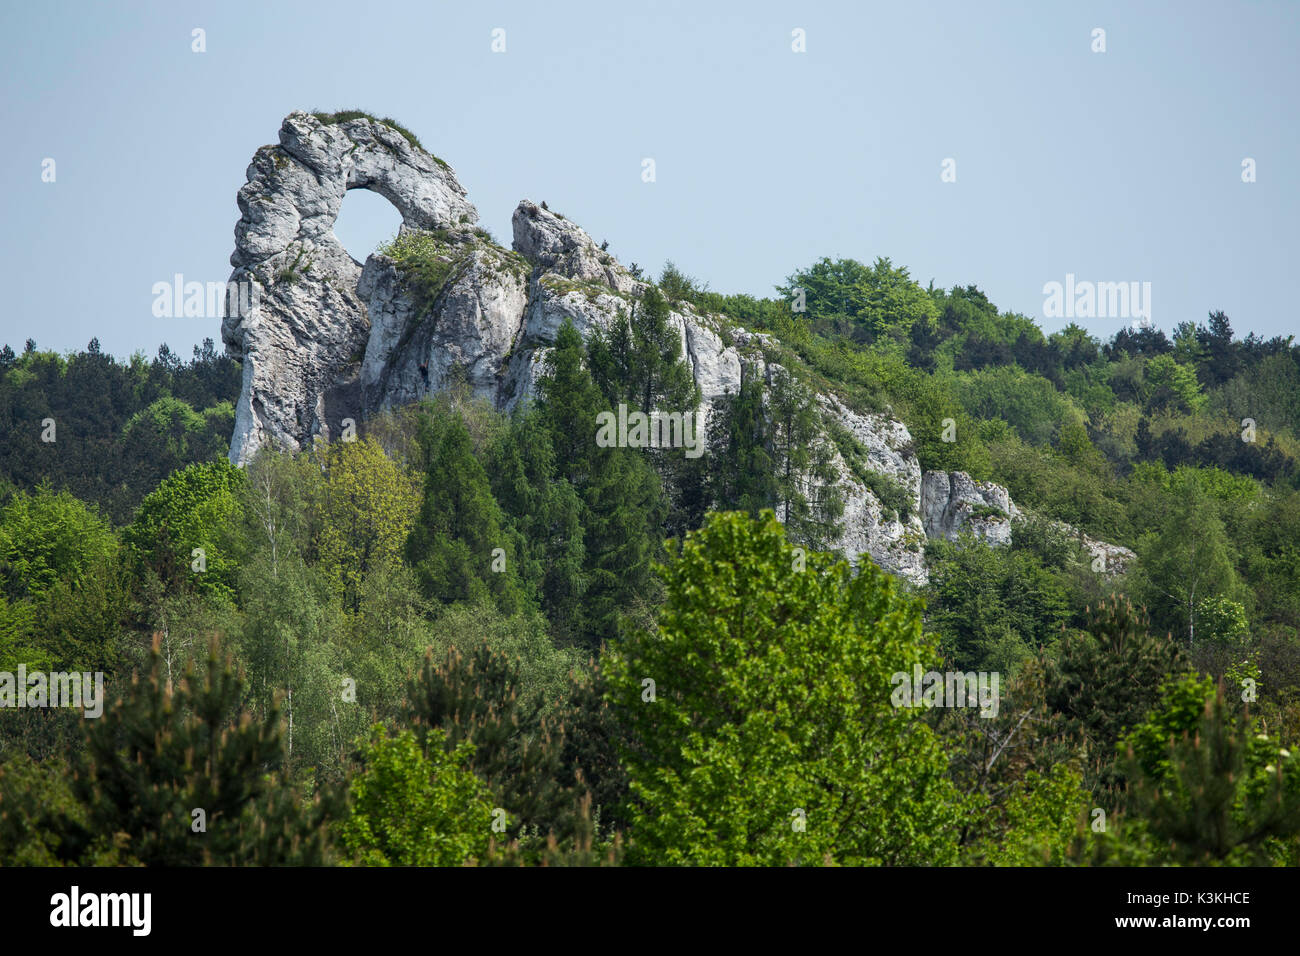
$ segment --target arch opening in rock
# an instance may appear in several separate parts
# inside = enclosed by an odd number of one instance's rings
[[[345,194],[333,227],[334,236],[355,262],[362,266],[370,254],[376,251],[379,246],[396,236],[403,220],[400,212],[393,203],[373,189],[361,187],[348,189]]]

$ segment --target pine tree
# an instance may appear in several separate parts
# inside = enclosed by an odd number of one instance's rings
[[[611,409],[622,403],[649,416],[661,411],[688,416],[694,429],[699,429],[699,393],[689,366],[683,359],[681,334],[671,321],[671,307],[661,292],[652,285],[628,311],[622,311],[608,330],[594,328],[587,343],[588,364],[594,380]],[[704,499],[705,466],[700,458],[687,458],[681,449],[647,448],[640,451],[658,475],[669,505],[665,521],[673,529],[687,530],[696,526],[707,509]],[[700,442],[705,436],[697,431]]]
[[[507,531],[507,519],[493,496],[486,472],[474,452],[470,434],[462,417],[446,403],[438,403],[421,419],[420,436],[425,474],[424,498],[406,546],[406,556],[413,566],[426,596],[445,603],[491,599],[507,614],[524,607],[525,597],[515,570],[514,536]]]
[[[1087,631],[1068,634],[1062,639],[1056,661],[1048,664],[1043,689],[1047,705],[1065,718],[1067,730],[1083,743],[1091,760],[1084,781],[1114,787],[1121,777],[1115,766],[1115,747],[1124,731],[1136,725],[1159,699],[1159,689],[1168,676],[1186,669],[1186,661],[1178,646],[1168,639],[1151,635],[1145,611],[1137,609],[1127,599],[1115,598],[1104,602],[1094,611],[1088,608],[1089,620]]]
[[[81,768],[74,779],[74,791],[86,810],[86,823],[68,842],[90,851],[106,840],[143,865],[320,865],[325,855],[323,821],[329,801],[306,804],[275,772],[284,757],[279,708],[273,707],[258,721],[240,709],[245,687],[214,638],[201,674],[191,667],[175,689],[166,677],[156,636],[145,678],[136,677],[100,720],[90,722]]]
[[[431,746],[441,746],[451,753],[466,741],[474,746],[469,766],[486,783],[506,813],[507,835],[518,836],[525,827],[564,834],[572,827],[572,811],[577,796],[562,785],[565,772],[561,761],[564,731],[542,715],[541,700],[523,694],[518,664],[482,644],[464,655],[453,646],[439,663],[428,654],[422,668],[409,685],[405,716],[426,754]]]
[[[603,401],[589,371],[583,366],[584,350],[580,335],[567,320],[560,330],[540,384],[540,412],[556,451],[557,472],[568,480],[583,502],[582,521],[586,565],[583,598],[584,642],[593,649],[615,634],[624,613],[636,613],[654,600],[655,588],[650,564],[661,550],[660,537],[666,516],[657,476],[637,449],[596,446],[596,417]]]
[[[709,499],[716,510],[740,510],[755,518],[761,510],[773,506],[778,498],[773,462],[769,451],[769,427],[763,406],[763,385],[750,366],[742,366],[742,377],[739,389],[735,394],[728,393],[716,403],[709,424],[709,444],[711,464],[709,483]]]
[[[811,548],[826,548],[836,535],[836,522],[843,512],[843,499],[835,485],[837,477],[831,466],[829,447],[822,435],[817,405],[809,389],[797,380],[785,369],[776,368],[772,376],[770,391],[771,445],[775,467],[779,514],[791,539]]]
[[[563,745],[563,766],[570,772],[565,781],[577,792],[588,791],[602,828],[625,829],[628,825],[625,803],[628,793],[627,769],[620,759],[620,750],[637,745],[628,736],[606,698],[607,682],[601,659],[590,660],[586,669],[576,671],[572,676],[562,718],[565,729]]]
[[[1219,310],[1209,313],[1208,325],[1196,328],[1196,340],[1203,350],[1204,360],[1197,363],[1197,372],[1208,388],[1218,387],[1233,378],[1241,368],[1242,363],[1239,346],[1234,344],[1230,318],[1223,312]]]
[[[584,493],[584,540],[587,548],[589,581],[585,596],[586,643],[593,648],[616,636],[624,615],[642,616],[656,601],[658,589],[652,570],[653,561],[663,552],[658,536],[667,516],[658,478],[642,457],[631,448],[596,449],[593,455],[591,481]]]
[[[1131,784],[1126,805],[1103,836],[1077,840],[1072,855],[1089,862],[1137,865],[1294,865],[1300,856],[1300,768],[1289,750],[1263,732],[1245,708],[1234,713],[1225,700],[1222,684],[1215,691],[1194,676],[1166,685],[1164,703],[1125,740],[1124,767]],[[1152,759],[1161,748],[1164,757]]]
[[[507,428],[501,429],[488,453],[488,466],[493,494],[514,525],[520,577],[528,588],[536,594],[557,638],[568,641],[582,633],[582,605],[587,583],[584,569],[586,554],[583,536],[581,499],[569,481],[559,475],[551,436],[536,408],[518,410]]]
[[[1159,847],[1167,847],[1168,862],[1180,864],[1208,864],[1267,865],[1274,863],[1275,841],[1300,836],[1300,767],[1295,766],[1287,751],[1256,737],[1248,717],[1235,721],[1228,715],[1221,686],[1212,699],[1206,702],[1199,728],[1170,743],[1169,770],[1158,777],[1133,766],[1135,815],[1143,819]],[[1261,769],[1263,760],[1272,761]]]
[[[681,335],[671,322],[671,308],[661,292],[652,286],[626,311],[622,311],[608,331],[597,329],[592,332],[588,347],[593,378],[607,400],[613,405],[623,402],[647,414],[657,409],[678,412],[693,411],[698,403],[698,393],[690,369],[683,360]]]
[[[557,472],[577,489],[585,488],[589,478],[590,461],[595,445],[597,413],[605,407],[601,394],[584,365],[585,351],[581,335],[566,317],[546,358],[545,371],[540,381],[538,406],[555,450]]]

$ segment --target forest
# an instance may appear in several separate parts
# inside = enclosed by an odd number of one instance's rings
[[[58,707],[0,708],[0,863],[12,865],[520,865],[1295,866],[1300,858],[1300,456],[1300,344],[1237,334],[1221,310],[1172,329],[1124,326],[1103,342],[1076,324],[1046,335],[1032,318],[999,310],[977,287],[926,288],[885,258],[822,260],[790,273],[769,298],[715,293],[671,263],[615,326],[584,337],[566,323],[547,357],[537,399],[505,415],[456,384],[433,399],[370,419],[355,437],[292,454],[266,448],[243,470],[226,460],[241,369],[206,340],[187,362],[163,345],[154,357],[41,351],[34,340],[0,354],[0,671],[103,672],[108,700],[100,720]],[[913,588],[864,559],[828,550],[842,506],[826,457],[837,436],[818,415],[817,393],[905,422],[922,466],[1000,483],[1027,515],[1005,548],[968,537],[925,544],[929,584]],[[773,377],[750,375],[708,415],[706,452],[599,445],[597,416],[621,404],[644,413],[701,403],[669,314],[683,301],[727,327],[763,332]],[[896,708],[890,676],[923,670],[998,673],[1001,701],[993,716],[966,707]],[[1099,575],[1059,523],[1136,552],[1127,574]],[[871,487],[896,512],[911,505],[888,480]]]

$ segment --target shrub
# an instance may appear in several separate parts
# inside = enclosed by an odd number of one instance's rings
[[[443,230],[429,232],[412,230],[401,232],[377,251],[393,260],[406,280],[413,295],[417,318],[427,314],[449,280],[464,261],[465,253],[451,250],[451,234]]]

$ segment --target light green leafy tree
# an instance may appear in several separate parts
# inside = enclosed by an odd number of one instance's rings
[[[430,730],[431,745],[423,751],[410,730],[390,738],[382,725],[376,725],[363,751],[364,769],[351,779],[349,787],[350,804],[348,814],[340,828],[340,842],[364,866],[456,866],[482,859],[489,849],[493,807],[487,787],[468,769],[474,748],[468,740],[451,750],[443,749],[441,730]]]
[[[1197,412],[1208,401],[1203,393],[1194,368],[1180,364],[1171,354],[1160,354],[1147,359],[1144,368],[1143,398],[1149,410],[1171,406]]]
[[[121,572],[118,539],[109,524],[93,506],[87,506],[67,492],[55,492],[44,485],[32,493],[17,492],[0,511],[0,666],[11,670],[20,662],[54,669],[111,667],[118,659],[117,631],[125,609],[125,590]]]
[[[336,442],[322,456],[325,468],[316,541],[323,570],[350,612],[358,611],[365,580],[370,573],[383,571],[399,563],[421,501],[420,478],[390,459],[374,440],[366,438],[353,442]]]
[[[867,562],[857,574],[825,554],[797,552],[770,510],[756,520],[740,513],[714,513],[660,572],[668,590],[657,629],[637,631],[615,645],[608,657],[608,699],[634,742],[625,755],[631,790],[631,857],[634,862],[698,865],[867,864],[945,864],[955,861],[957,824],[964,806],[946,774],[947,760],[932,732],[909,710],[891,705],[891,676],[934,658],[922,637],[919,605],[898,592],[891,578]]]
[[[1221,596],[1214,596],[1202,600],[1197,610],[1198,625],[1203,639],[1220,643],[1230,644],[1240,641],[1249,634],[1249,622],[1244,608],[1241,603]]]
[[[1088,820],[1086,813],[1087,794],[1082,788],[1082,775],[1067,763],[1058,763],[1045,772],[1031,771],[1015,785],[1002,806],[1003,828],[971,847],[967,856],[968,863],[1000,866],[1063,865],[1073,839]]]
[[[1153,619],[1194,645],[1198,639],[1199,611],[1207,599],[1219,597],[1235,599],[1241,590],[1234,564],[1234,554],[1214,503],[1197,482],[1189,482],[1172,499],[1172,505],[1157,531],[1143,536],[1138,549],[1137,587],[1151,609]]]
[[[240,521],[239,491],[245,475],[224,459],[191,465],[168,476],[144,500],[123,536],[137,563],[156,573],[172,593],[182,582],[203,593],[233,597],[238,565],[235,545],[229,539],[228,531]]]
[[[810,268],[793,273],[777,291],[789,301],[794,300],[797,288],[803,291],[808,316],[819,323],[861,341],[873,342],[882,337],[906,338],[915,322],[932,323],[938,318],[938,309],[933,298],[912,279],[906,267],[894,267],[888,258],[878,258],[871,267],[852,259],[832,260],[824,257]]]

